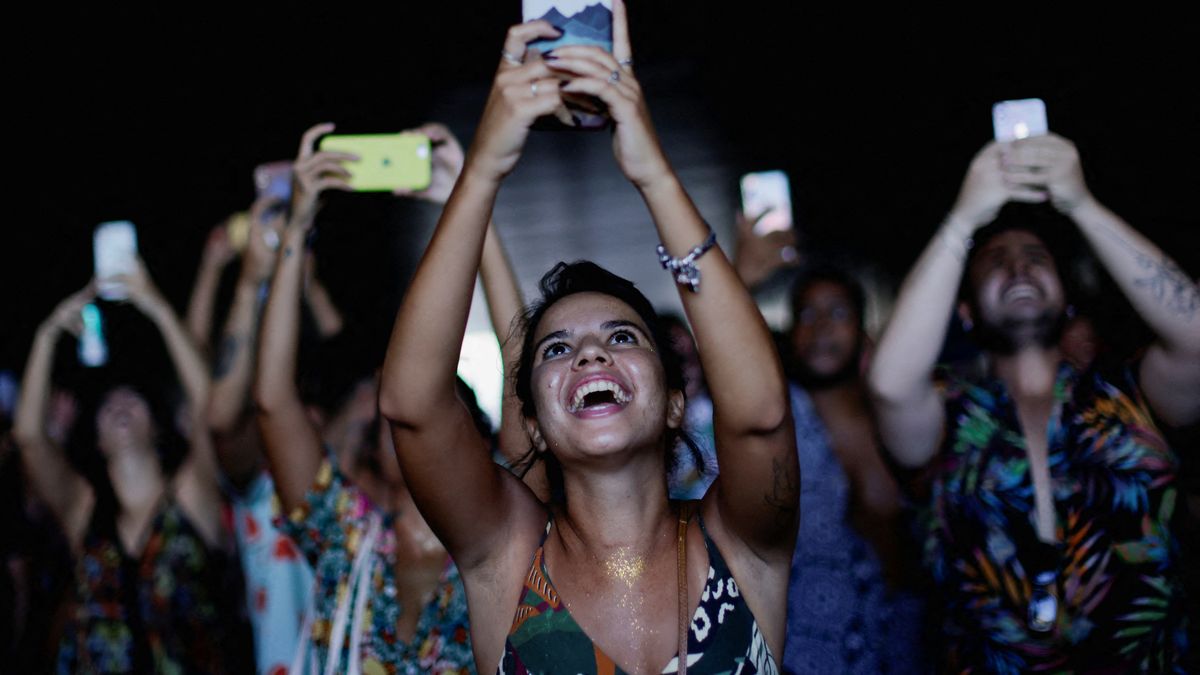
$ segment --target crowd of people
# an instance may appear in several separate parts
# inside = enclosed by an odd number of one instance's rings
[[[613,50],[563,45],[544,57],[527,46],[559,32],[543,20],[512,27],[469,152],[437,122],[414,129],[432,142],[431,186],[396,195],[440,204],[441,218],[402,301],[385,352],[339,361],[348,322],[317,274],[312,241],[327,191],[349,191],[355,156],[318,148],[333,124],[314,125],[299,140],[289,197],[264,191],[249,209],[249,235],[239,251],[221,225],[205,243],[189,306],[182,318],[157,289],[144,263],[116,280],[128,294],[119,307],[157,333],[169,369],[120,362],[61,378],[57,350],[81,334],[84,307],[98,300],[96,281],[61,301],[37,328],[3,443],[5,660],[23,673],[663,673],[1184,672],[1192,665],[1180,530],[1191,515],[1181,470],[1200,421],[1200,287],[1161,250],[1090,193],[1074,144],[1054,134],[985,145],[969,164],[955,203],[904,281],[880,335],[865,327],[871,297],[850,267],[833,265],[783,232],[760,238],[744,213],[737,242],[718,242],[662,151],[635,73],[622,2],[614,0]],[[539,118],[564,115],[564,99],[599,101],[610,118],[615,163],[644,201],[660,238],[659,263],[676,280],[685,318],[662,315],[632,283],[565,250],[527,306],[491,215],[496,198]],[[1107,349],[1071,281],[1064,234],[1084,243],[1154,338],[1133,353]],[[477,278],[481,282],[505,369],[500,420],[490,420],[456,371]],[[773,335],[754,300],[756,285],[790,270],[790,327]],[[221,273],[238,261],[230,302],[218,301]]]

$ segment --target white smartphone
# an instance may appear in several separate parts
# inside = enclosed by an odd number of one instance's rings
[[[94,233],[94,271],[98,286],[98,295],[105,300],[123,300],[128,298],[127,288],[113,277],[134,273],[136,268],[137,248],[136,229],[131,221],[111,221],[99,224]]]
[[[535,41],[531,46],[543,52],[565,45],[591,45],[598,46],[610,52],[612,51],[612,0],[523,0],[523,18],[525,22],[541,19],[545,20],[563,33],[559,38],[551,40],[546,39]]]
[[[1048,134],[1048,127],[1044,100],[1037,98],[1002,101],[994,104],[992,110],[995,141],[1008,142],[1029,137]]]
[[[755,224],[753,230],[754,234],[761,236],[771,232],[788,230],[793,226],[791,197],[788,179],[784,171],[773,171],[746,173],[741,179],[742,210],[746,217],[755,218],[765,213]]]

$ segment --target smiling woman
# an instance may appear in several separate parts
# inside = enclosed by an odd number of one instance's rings
[[[779,672],[773,655],[782,653],[787,582],[796,522],[798,471],[785,379],[763,320],[663,154],[634,74],[622,2],[614,2],[614,53],[591,47],[558,47],[550,59],[502,60],[467,162],[397,316],[383,374],[379,407],[391,423],[398,457],[415,502],[460,567],[467,593],[477,669],[535,673],[668,672]],[[532,450],[547,462],[551,493],[548,503],[478,451],[479,438],[467,432],[467,413],[453,391],[454,372],[491,211],[501,183],[517,164],[533,121],[561,106],[560,92],[592,95],[606,102],[615,124],[613,148],[619,167],[645,199],[663,243],[660,256],[672,265],[713,395],[716,445],[723,472],[700,502],[672,502],[667,495],[667,467],[685,411],[683,375],[662,324],[645,297],[628,282],[590,263],[559,264],[541,280],[542,297],[529,311],[517,337],[522,346],[515,386]],[[546,22],[534,21],[511,28],[503,51],[523,55],[529,42],[557,34]]]

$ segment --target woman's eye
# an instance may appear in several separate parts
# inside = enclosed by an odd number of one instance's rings
[[[637,344],[637,339],[631,332],[625,331],[617,331],[610,337],[610,342],[614,344]]]
[[[563,355],[569,352],[569,348],[565,343],[557,342],[559,343],[554,343],[546,347],[543,352],[543,358],[550,358]]]

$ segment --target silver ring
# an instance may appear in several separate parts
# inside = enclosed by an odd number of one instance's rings
[[[615,70],[611,72],[611,73],[608,79],[609,84],[614,84],[620,81],[620,70]]]
[[[634,62],[633,57],[622,59],[618,61],[618,64],[623,67],[632,67]]]
[[[536,97],[538,93],[538,84],[536,80],[531,83],[531,93],[533,97]]]
[[[502,48],[500,51],[502,58],[507,62],[514,65],[523,65],[523,59],[520,58],[508,52]]]

